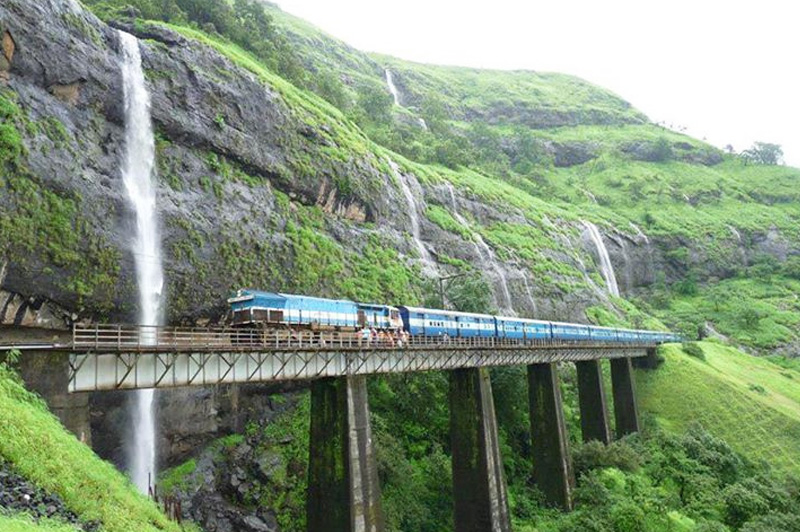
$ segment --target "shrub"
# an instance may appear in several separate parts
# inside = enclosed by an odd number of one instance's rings
[[[756,516],[764,514],[769,510],[769,503],[759,494],[740,483],[735,483],[725,488],[723,492],[723,497],[725,504],[725,523],[730,526],[738,529],[747,521]]]
[[[593,469],[612,467],[623,471],[632,472],[637,470],[640,465],[639,453],[625,440],[619,440],[611,443],[607,446],[597,441],[592,441],[577,447],[573,453],[573,462],[576,474],[586,473]]]
[[[638,506],[629,502],[615,506],[611,511],[611,521],[616,532],[639,532],[645,529],[645,516],[643,510]]]
[[[701,360],[704,361],[706,360],[705,354],[702,347],[699,343],[695,342],[684,342],[682,345],[682,350],[688,355]]]
[[[759,517],[745,524],[741,529],[742,532],[772,532],[776,531],[787,532],[800,532],[800,515],[794,514],[786,514],[780,513],[778,514],[770,514]]]
[[[652,146],[652,153],[651,157],[653,161],[660,162],[668,161],[673,158],[673,150],[668,140],[664,137],[660,137]]]

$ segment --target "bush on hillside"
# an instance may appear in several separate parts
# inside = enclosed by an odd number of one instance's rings
[[[706,359],[705,354],[702,347],[699,343],[695,342],[684,342],[682,345],[682,350],[688,355],[701,360],[705,361]]]
[[[612,467],[629,472],[636,471],[640,465],[640,458],[639,451],[629,444],[627,440],[618,440],[606,445],[598,441],[592,441],[576,447],[573,453],[573,464],[576,475],[579,476],[593,469]]]
[[[793,279],[800,280],[800,256],[795,256],[788,258],[781,268],[782,274]]]

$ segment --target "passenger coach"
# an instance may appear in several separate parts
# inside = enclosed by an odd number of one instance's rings
[[[447,335],[453,337],[494,337],[496,332],[495,320],[493,316],[485,314],[470,313],[413,307],[401,306],[399,308],[405,330],[413,336],[440,336]]]

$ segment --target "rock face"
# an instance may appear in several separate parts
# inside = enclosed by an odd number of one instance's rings
[[[226,385],[209,388],[193,388],[170,390],[159,390],[156,396],[158,466],[160,470],[178,465],[189,459],[213,440],[232,434],[244,432],[248,423],[260,423],[274,415],[277,407],[272,396],[305,387],[304,383],[282,383],[266,385]],[[92,447],[102,457],[114,463],[119,469],[126,469],[127,453],[126,442],[131,441],[129,416],[127,410],[129,406],[129,392],[120,391],[91,394],[88,405],[91,424]]]
[[[408,225],[405,201],[385,163],[368,152],[337,154],[337,139],[344,134],[360,135],[356,130],[341,132],[342,126],[288,105],[283,94],[252,73],[238,67],[209,47],[201,46],[170,30],[153,26],[135,27],[119,24],[122,29],[140,32],[144,68],[150,85],[153,119],[156,127],[160,186],[158,193],[166,263],[169,322],[182,323],[220,319],[224,311],[224,297],[242,284],[286,290],[292,286],[298,244],[288,232],[317,208],[323,213],[322,223],[310,230],[322,233],[347,256],[358,256],[372,236],[410,262],[415,253],[403,230]],[[46,0],[33,6],[23,0],[8,0],[0,8],[6,58],[11,57],[8,86],[29,121],[57,123],[64,136],[57,142],[41,132],[24,133],[27,152],[25,163],[35,181],[69,198],[81,215],[73,221],[85,229],[94,243],[76,243],[69,256],[79,257],[93,251],[108,264],[73,259],[54,265],[51,256],[11,249],[1,287],[16,295],[3,317],[4,323],[51,325],[60,320],[62,312],[18,316],[18,312],[52,302],[77,318],[130,321],[135,317],[133,263],[129,241],[133,214],[125,199],[119,171],[123,142],[123,115],[117,32],[69,0]],[[535,280],[522,278],[523,264],[513,259],[503,266],[514,287],[514,305],[533,315],[533,300],[544,300],[545,317],[579,317],[568,296],[539,288]],[[475,259],[471,244],[422,218],[422,237],[433,250],[450,250],[457,258]],[[524,215],[472,201],[475,217],[485,226],[511,217],[524,222]],[[105,288],[81,289],[86,278],[102,278]],[[15,210],[0,198],[0,209]],[[325,293],[324,283],[314,291]],[[30,275],[43,270],[48,275]]]
[[[156,136],[161,220],[170,323],[209,323],[223,318],[227,293],[244,285],[336,295],[334,281],[359,269],[352,265],[373,238],[379,247],[393,250],[406,268],[416,263],[417,251],[407,235],[409,208],[386,161],[368,150],[354,151],[359,142],[368,143],[357,129],[321,113],[314,98],[290,93],[266,73],[247,72],[216,51],[164,27],[116,22],[117,27],[140,36],[143,62],[151,93]],[[72,0],[7,1],[0,8],[0,32],[3,48],[0,70],[6,74],[6,88],[24,114],[18,125],[26,150],[24,165],[35,185],[64,199],[81,237],[59,253],[49,250],[53,237],[32,250],[21,241],[0,249],[0,300],[6,303],[1,323],[53,327],[84,319],[132,321],[136,315],[133,262],[129,240],[134,216],[125,198],[119,170],[123,147],[123,108],[117,30],[104,24]],[[580,240],[580,224],[558,220],[535,220],[521,210],[475,197],[461,189],[455,191],[456,206],[443,188],[425,181],[421,186],[421,212],[434,203],[458,211],[484,229],[509,223],[530,227],[531,234],[555,244],[535,258],[526,258],[511,245],[491,244],[517,313],[544,318],[583,320],[585,306],[604,303],[606,297],[596,286],[591,248]],[[626,295],[654,281],[654,266],[663,267],[668,280],[684,275],[686,264],[672,264],[664,253],[678,245],[692,247],[691,260],[703,265],[704,249],[696,243],[648,240],[628,228],[607,229],[609,251]],[[486,278],[500,276],[466,234],[446,230],[422,216],[420,223],[421,237],[446,274],[450,258],[476,265]],[[580,119],[587,123],[607,123],[601,115],[562,116],[553,109],[516,109],[519,121],[538,127],[568,124]],[[549,146],[557,166],[577,166],[597,156],[594,144],[576,143]],[[781,257],[792,252],[779,235],[751,235],[758,248]],[[343,265],[332,278],[309,272],[330,250],[343,256]],[[15,217],[25,216],[23,195],[0,196],[0,211]],[[548,276],[531,274],[543,262],[566,264],[571,270]],[[655,145],[643,143],[628,147],[632,158],[652,158]],[[677,153],[698,154],[678,145],[670,147]],[[499,280],[491,278],[496,293],[500,290]],[[511,110],[499,110],[494,116],[506,116]],[[409,288],[418,286],[415,272]]]
[[[264,437],[262,430],[276,415],[295,407],[299,395],[288,393],[281,402],[272,404],[258,421],[253,421],[247,437],[234,441],[219,442],[196,454],[195,467],[182,478],[179,486],[170,493],[179,501],[183,517],[198,523],[204,530],[218,532],[276,532],[280,530],[277,517],[273,511],[258,502],[272,496],[279,498],[290,497],[289,493],[296,488],[291,485],[299,475],[305,481],[305,465],[288,462],[280,447],[294,443],[289,435],[278,441]]]
[[[21,295],[0,290],[0,325],[6,325],[18,327],[33,327],[49,329],[67,329],[73,320],[70,312],[40,296],[26,298]]]

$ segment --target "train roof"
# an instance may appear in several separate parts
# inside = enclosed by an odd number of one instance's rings
[[[237,291],[236,296],[228,299],[229,303],[240,301],[245,301],[257,297],[266,297],[276,299],[282,299],[286,300],[295,299],[300,299],[311,300],[320,302],[354,304],[356,303],[350,300],[325,298],[312,296],[281,293],[249,289],[241,289]]]
[[[411,312],[424,313],[430,313],[443,314],[453,316],[458,316],[488,319],[494,319],[493,315],[446,310],[417,307],[412,307],[403,305],[398,308],[404,308]]]
[[[550,321],[553,325],[566,326],[573,326],[594,327],[590,325],[582,323],[574,323],[566,322],[554,321]]]
[[[497,320],[508,321],[513,321],[523,323],[549,324],[550,322],[546,320],[539,320],[527,318],[514,317],[502,316],[496,316]]]
[[[361,306],[373,308],[386,308],[395,309],[390,305],[374,303],[368,303],[356,302],[346,299],[339,299],[325,298],[313,296],[292,294],[273,292],[251,289],[240,289],[234,297],[228,299],[228,303],[246,301],[258,296],[265,297],[288,300],[289,299],[298,299],[311,300],[321,302],[328,302],[354,304]]]

